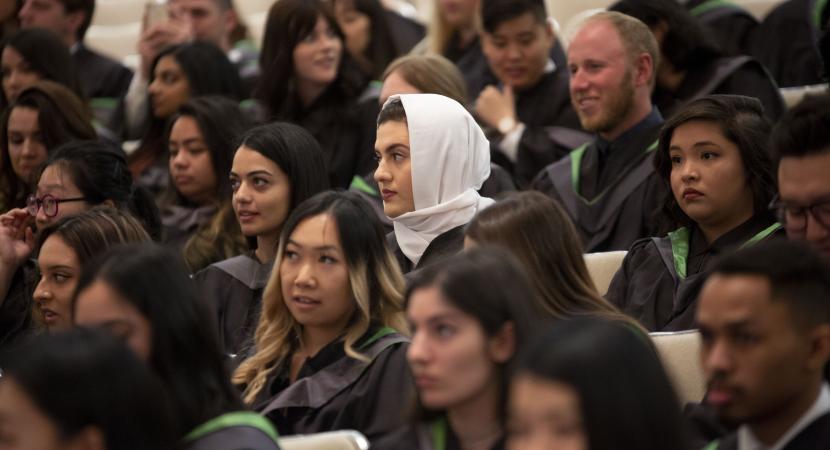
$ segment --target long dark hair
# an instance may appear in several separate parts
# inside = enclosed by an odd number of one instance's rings
[[[595,318],[578,318],[559,322],[531,341],[518,358],[516,375],[527,374],[569,386],[577,393],[582,414],[582,421],[591,450],[659,450],[683,448],[682,421],[679,401],[654,349],[639,331],[623,323]]]
[[[669,151],[673,133],[679,126],[692,121],[703,121],[719,124],[724,137],[738,147],[743,165],[747,183],[753,195],[753,210],[755,214],[766,213],[772,218],[772,214],[767,207],[776,191],[776,186],[772,163],[768,148],[771,129],[771,125],[764,115],[763,107],[758,99],[749,97],[734,95],[711,95],[690,102],[669,119],[661,129],[658,146],[654,159],[654,167],[666,188],[661,229],[664,233],[682,226],[690,226],[695,222],[685,214],[677,203],[672,193],[670,180],[672,165]]]
[[[8,204],[4,207],[22,207],[25,203],[26,198],[32,191],[38,179],[22,180],[14,173],[10,159],[8,141],[8,127],[11,114],[15,108],[29,108],[36,111],[41,140],[48,154],[60,145],[70,141],[96,139],[97,135],[91,123],[91,116],[78,97],[63,86],[51,81],[39,81],[34,85],[22,91],[16,100],[7,108],[2,120],[2,128],[0,128],[0,148],[2,148],[2,163],[0,167],[2,200]]]
[[[501,249],[492,247],[481,247],[457,255],[425,268],[415,276],[406,290],[405,301],[407,307],[415,291],[434,286],[440,290],[444,298],[455,307],[476,320],[489,338],[497,335],[507,323],[512,323],[515,336],[515,349],[522,348],[544,319],[534,299],[533,290],[520,265],[512,255]],[[509,370],[514,358],[499,365],[500,400],[498,408],[503,424],[506,417],[506,399],[509,380]],[[428,420],[444,412],[428,410],[419,404],[416,408],[415,419]]]
[[[329,188],[329,178],[323,174],[328,174],[324,155],[317,140],[305,129],[296,125],[284,122],[276,122],[254,128],[245,133],[240,139],[239,147],[246,147],[257,152],[277,164],[291,182],[289,213],[305,200]]]
[[[344,36],[327,4],[320,0],[281,0],[273,3],[269,11],[265,28],[262,50],[260,54],[260,65],[262,73],[270,75],[261,77],[253,96],[262,101],[270,116],[278,120],[295,120],[301,109],[296,93],[293,54],[295,47],[312,32],[319,18],[324,18],[343,42]],[[344,47],[337,77],[325,92],[344,99],[357,98],[366,82],[349,60],[348,53]]]
[[[4,369],[4,383],[12,383],[20,387],[42,413],[54,424],[62,438],[69,439],[78,435],[88,427],[97,428],[102,433],[106,449],[114,450],[172,449],[175,442],[171,424],[174,420],[160,382],[142,362],[121,343],[111,337],[92,330],[77,329],[62,333],[41,335],[24,345]]]
[[[26,28],[18,31],[7,39],[0,49],[0,54],[7,46],[15,49],[28,64],[30,69],[45,79],[54,81],[65,86],[81,99],[85,99],[85,95],[81,87],[79,76],[70,52],[65,43],[56,35],[48,30],[40,28]],[[10,100],[5,97],[5,93],[0,88],[0,105],[5,110]]]
[[[230,384],[224,363],[214,316],[206,303],[196,294],[196,290],[180,257],[156,244],[122,246],[112,249],[86,265],[79,280],[73,300],[73,312],[79,294],[97,280],[105,283],[139,311],[150,323],[152,331],[150,365],[164,382],[177,422],[177,436],[181,437],[208,420],[230,411],[242,409],[238,394]]]
[[[386,67],[393,60],[402,53],[396,47],[386,16],[387,12],[379,0],[333,0],[332,4],[344,1],[349,1],[353,3],[354,9],[366,15],[370,22],[370,39],[367,46],[362,55],[371,66],[363,69],[368,69],[367,74],[371,79],[378,80]]]
[[[132,176],[127,167],[125,155],[121,149],[112,145],[96,141],[81,141],[62,145],[51,156],[46,166],[56,166],[67,173],[88,203],[95,205],[103,203],[109,199],[117,209],[128,211],[143,223],[149,235],[157,242],[161,236],[161,224],[158,208],[150,193],[144,189],[135,185]]]

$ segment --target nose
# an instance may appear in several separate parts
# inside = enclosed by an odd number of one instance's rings
[[[312,288],[316,286],[316,280],[312,263],[304,262],[299,265],[296,278],[294,280],[295,285],[308,288]]]
[[[582,70],[577,69],[576,71],[571,73],[569,86],[572,92],[576,92],[581,91],[587,89],[589,84],[587,76],[583,74]]]
[[[507,48],[507,52],[506,54],[508,59],[513,60],[520,59],[522,55],[521,47],[518,45],[514,44],[510,44]]]
[[[180,169],[184,168],[188,166],[189,160],[187,156],[185,151],[179,150],[172,159],[173,167]]]
[[[688,182],[699,179],[699,172],[695,164],[687,160],[676,170],[681,170],[681,177],[684,182]]]
[[[41,276],[41,277],[37,284],[34,292],[33,297],[36,302],[41,303],[47,301],[51,298],[51,294],[48,289],[47,283],[45,282],[45,278]]]
[[[408,347],[406,356],[410,366],[422,365],[429,361],[429,352],[425,334],[420,332],[415,332],[412,336],[410,343]]]
[[[709,349],[701,352],[702,362],[705,373],[709,376],[719,373],[725,373],[731,370],[733,363],[732,354],[727,345],[720,340],[715,340]]]
[[[148,89],[149,93],[154,95],[158,93],[159,91],[159,82],[158,78],[156,78],[149,84]]]
[[[248,203],[252,200],[248,183],[240,181],[238,186],[235,192],[233,193],[232,200],[238,203]]]
[[[386,169],[384,160],[382,157],[378,162],[378,166],[373,175],[374,180],[379,183],[384,182],[391,181],[391,175],[387,169]]]
[[[18,14],[18,18],[22,21],[20,22],[25,22],[26,20],[30,15],[31,10],[30,1],[25,1]]]

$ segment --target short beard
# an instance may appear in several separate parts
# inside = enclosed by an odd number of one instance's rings
[[[587,131],[601,133],[610,131],[617,127],[628,115],[634,109],[635,97],[635,90],[632,82],[633,78],[632,71],[628,70],[617,87],[617,91],[610,96],[604,110],[594,118],[586,118],[580,117],[580,121],[583,128]]]

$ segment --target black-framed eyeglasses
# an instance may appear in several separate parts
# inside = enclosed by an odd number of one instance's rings
[[[788,229],[792,231],[802,231],[806,229],[808,220],[808,214],[812,216],[820,225],[826,228],[830,228],[830,198],[806,206],[789,204],[780,200],[777,194],[770,204],[769,207],[776,215],[778,221]]]
[[[60,199],[48,194],[38,199],[35,195],[30,195],[27,199],[27,212],[32,216],[36,216],[39,210],[43,207],[44,214],[48,217],[55,217],[58,213],[58,206],[60,203],[80,201],[86,201],[87,197],[80,197]]]

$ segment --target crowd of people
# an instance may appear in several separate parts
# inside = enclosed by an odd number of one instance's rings
[[[826,83],[830,72],[830,4],[821,1],[784,0],[761,22],[737,5],[716,0],[621,0],[581,20],[565,43],[541,0],[434,0],[433,16],[426,25],[398,14],[380,0],[275,0],[268,11],[262,42],[252,42],[232,0],[168,0],[161,19],[148,8],[136,48],[140,61],[134,71],[83,43],[95,9],[95,0],[18,0],[0,8],[0,153],[0,450],[277,450],[282,437],[352,429],[364,435],[372,449],[491,450],[828,450],[830,442],[830,92],[816,92],[787,107],[780,89]],[[697,330],[705,387],[703,398],[685,405],[650,333]],[[586,254],[627,251],[607,290],[591,275]]]

